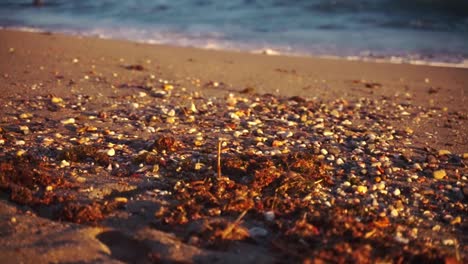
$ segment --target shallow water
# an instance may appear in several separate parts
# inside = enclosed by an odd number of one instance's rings
[[[72,1],[64,0],[44,0],[44,6],[34,7],[29,0],[2,0],[0,4],[0,26],[36,30],[41,30],[115,38],[146,42],[206,48],[251,51],[265,51],[296,55],[334,56],[360,59],[364,58],[381,59],[397,62],[413,62],[428,63],[433,62],[458,63],[468,63],[468,0],[299,0],[295,1],[277,0],[232,0],[228,1],[202,0],[155,0],[151,1],[137,0],[116,1],[106,0],[99,1],[91,0]]]

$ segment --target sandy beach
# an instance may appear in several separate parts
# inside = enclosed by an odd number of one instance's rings
[[[468,137],[467,113],[468,69],[268,55],[194,49],[54,34],[0,30],[0,190],[0,258],[10,263],[64,263],[71,262],[160,263],[238,263],[239,258],[248,263],[301,262],[308,263],[344,263],[407,262],[463,263],[467,261]]]

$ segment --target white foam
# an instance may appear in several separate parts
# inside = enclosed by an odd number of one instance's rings
[[[319,54],[311,52],[302,52],[293,50],[291,47],[276,46],[265,47],[265,45],[259,45],[231,42],[223,40],[218,38],[220,34],[216,34],[192,36],[188,36],[180,33],[163,31],[149,31],[144,29],[126,28],[110,29],[112,28],[96,28],[84,30],[51,30],[33,27],[16,26],[0,27],[0,29],[8,29],[29,32],[52,32],[78,36],[92,36],[104,39],[121,39],[141,43],[170,45],[186,47],[192,47],[210,50],[220,50],[239,51],[276,56],[281,55],[305,57],[316,57],[330,59],[345,59],[351,61],[360,61],[382,63],[423,65],[441,67],[464,68],[468,68],[468,58],[458,62],[449,62],[430,60],[413,59],[399,56],[381,57],[372,57],[365,53],[361,53],[361,56],[341,56],[330,54],[323,52]]]

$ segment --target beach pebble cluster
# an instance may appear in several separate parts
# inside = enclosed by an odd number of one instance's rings
[[[147,200],[165,204],[168,211],[176,209],[171,204],[183,190],[197,198],[194,182],[223,177],[217,183],[226,188],[243,185],[259,191],[249,193],[252,204],[239,211],[247,210],[242,220],[246,234],[257,241],[270,241],[278,237],[293,244],[311,246],[313,241],[332,251],[334,244],[321,239],[342,237],[348,243],[360,238],[361,244],[372,245],[371,241],[378,240],[381,246],[396,254],[395,245],[405,245],[407,254],[422,254],[434,249],[442,256],[447,253],[459,255],[465,250],[463,228],[466,224],[468,191],[467,153],[453,153],[446,149],[433,149],[429,146],[414,145],[416,134],[413,120],[430,119],[444,111],[394,103],[387,99],[375,100],[364,98],[353,101],[341,99],[327,102],[301,97],[284,98],[267,94],[225,92],[220,98],[203,96],[203,90],[191,91],[171,81],[148,78],[142,85],[121,85],[118,92],[125,95],[109,98],[99,98],[71,92],[67,97],[43,95],[28,99],[2,101],[3,114],[0,121],[0,161],[32,156],[45,162],[68,181],[78,185],[78,189],[69,189],[63,184],[53,188],[50,182],[43,188],[59,196],[73,194],[85,200],[103,202],[111,193],[115,203],[131,205],[135,201]],[[221,206],[185,214],[188,222],[212,216],[235,220],[234,208],[226,214]],[[269,199],[289,200],[299,208],[288,213],[277,207],[261,208],[254,204],[267,206]],[[274,184],[289,177],[299,177],[297,183],[308,187],[295,186],[298,192],[290,194]],[[340,215],[341,233],[335,233],[323,222],[331,216]],[[260,169],[255,169],[256,159],[260,165],[272,160],[272,168],[258,166],[270,179],[260,182]],[[134,196],[124,197],[115,193],[128,192],[139,188],[147,190]],[[171,213],[162,211],[153,218],[171,221]],[[227,226],[241,238],[242,230]],[[15,184],[3,181],[2,188],[7,189]],[[219,154],[222,171],[215,164]],[[282,246],[283,254],[293,254]],[[226,232],[221,238],[230,237]]]

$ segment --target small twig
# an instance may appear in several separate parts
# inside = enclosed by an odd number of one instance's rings
[[[220,138],[218,141],[217,161],[217,173],[218,179],[221,178],[221,148],[222,142]]]
[[[237,226],[248,211],[249,210],[244,210],[233,223],[229,225],[228,226],[223,232],[221,237],[224,239],[231,233],[236,226]]]

